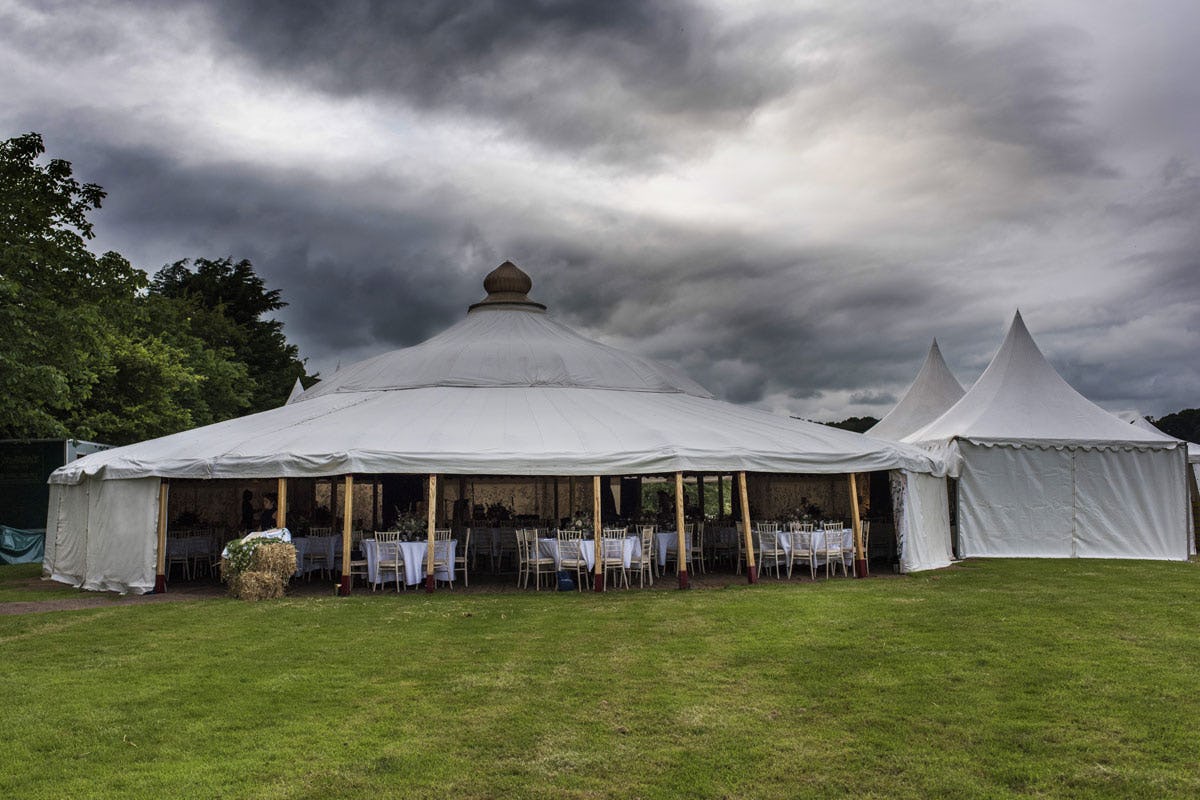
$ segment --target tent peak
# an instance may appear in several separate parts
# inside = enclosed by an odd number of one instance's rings
[[[483,282],[484,288],[488,293],[485,299],[469,306],[468,313],[480,308],[496,306],[508,308],[527,308],[545,311],[547,306],[529,299],[528,295],[533,283],[531,277],[508,259],[486,276]]]

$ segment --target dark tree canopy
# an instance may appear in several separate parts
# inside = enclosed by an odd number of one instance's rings
[[[1165,433],[1176,438],[1195,443],[1200,443],[1200,408],[1196,409],[1187,409],[1169,414],[1157,419],[1148,420]]]
[[[192,324],[192,332],[214,348],[227,348],[236,360],[246,365],[251,387],[249,411],[260,411],[279,406],[286,400],[297,378],[309,378],[296,347],[287,342],[281,322],[264,316],[285,307],[278,290],[268,290],[248,260],[235,261],[228,257],[214,260],[198,258],[190,263],[184,260],[165,266],[155,275],[150,284],[150,295],[188,304],[196,311]]]
[[[59,158],[40,163],[45,149],[41,136],[33,132],[0,143],[0,438],[77,437],[123,445],[283,404],[298,376],[311,382],[295,347],[286,341],[281,322],[263,317],[285,306],[278,290],[268,289],[247,261],[197,259],[191,269],[186,260],[164,267],[150,284],[145,273],[114,252],[96,256],[86,247],[94,232],[89,217],[106,195],[99,186],[77,182],[70,163]]]
[[[864,433],[869,429],[879,422],[879,420],[870,416],[862,417],[850,417],[840,421],[825,423],[830,426],[859,433]]]
[[[94,235],[87,214],[99,207],[105,193],[95,184],[81,184],[73,178],[71,164],[61,159],[38,163],[45,147],[39,134],[31,133],[0,143],[0,400],[0,437],[87,435],[92,431],[75,432],[67,424],[88,402],[97,383],[113,371],[112,354],[123,336],[138,291],[146,285],[146,276],[116,253],[92,254],[85,243]]]

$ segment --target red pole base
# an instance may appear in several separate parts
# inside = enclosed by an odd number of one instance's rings
[[[156,574],[155,580],[154,593],[165,593],[166,589],[166,574]]]
[[[756,565],[752,565],[747,567],[748,584],[758,584],[758,569]]]
[[[339,596],[349,596],[351,593],[351,588],[353,579],[351,575],[342,575],[338,587],[338,592]]]
[[[689,588],[689,573],[685,570],[681,570],[678,575],[679,589],[685,590]]]
[[[866,559],[855,559],[854,563],[855,575],[858,578],[863,578],[868,576],[868,570]]]
[[[426,576],[425,584],[425,588],[427,593],[433,593],[435,589],[435,576],[431,574]]]
[[[603,592],[605,588],[605,578],[604,573],[594,573],[594,592]]]

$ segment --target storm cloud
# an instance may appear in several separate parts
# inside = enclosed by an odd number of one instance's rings
[[[482,275],[507,257],[531,272],[535,297],[587,335],[676,364],[721,397],[813,419],[885,414],[913,378],[933,336],[964,385],[982,372],[1018,306],[1044,352],[1079,391],[1112,410],[1158,414],[1198,405],[1200,310],[1200,59],[1189,40],[1200,13],[1182,0],[1129,9],[1085,3],[993,4],[520,2],[462,3],[282,2],[44,4],[0,1],[0,70],[14,78],[0,117],[8,136],[37,129],[51,151],[110,192],[97,218],[98,247],[116,249],[147,271],[192,256],[249,258],[290,305],[280,313],[289,336],[319,371],[421,340],[457,320],[482,294]]]

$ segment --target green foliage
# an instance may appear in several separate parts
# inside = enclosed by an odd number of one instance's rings
[[[222,580],[227,581],[238,574],[247,571],[251,566],[255,550],[261,545],[271,540],[261,538],[246,540],[239,539],[227,543],[222,570]]]
[[[100,187],[75,181],[70,163],[59,158],[40,163],[45,148],[40,135],[31,133],[0,143],[0,438],[72,436],[123,445],[281,405],[298,376],[311,382],[294,346],[287,343],[280,322],[261,317],[285,306],[278,290],[268,290],[248,261],[196,259],[194,271],[184,260],[163,268],[152,282],[117,253],[93,254],[86,247],[94,232],[88,217],[106,195]]]
[[[38,163],[45,147],[39,134],[31,133],[0,143],[0,398],[0,437],[79,435],[66,424],[87,402],[100,379],[112,370],[112,353],[131,314],[137,292],[147,285],[145,275],[116,253],[92,254],[85,244],[94,234],[86,214],[99,207],[105,193],[95,184],[81,184],[72,177],[71,163],[58,159]]]
[[[1195,443],[1200,443],[1200,409],[1186,409],[1149,421],[1165,433],[1176,438]]]
[[[166,266],[156,273],[150,285],[151,295],[188,304],[192,311],[192,332],[211,348],[228,352],[247,368],[250,389],[248,401],[250,411],[260,411],[279,406],[286,400],[297,378],[309,379],[296,347],[287,342],[281,322],[263,316],[285,307],[278,290],[268,290],[248,260],[235,261],[227,257],[214,260],[198,258],[190,262],[182,260]]]

